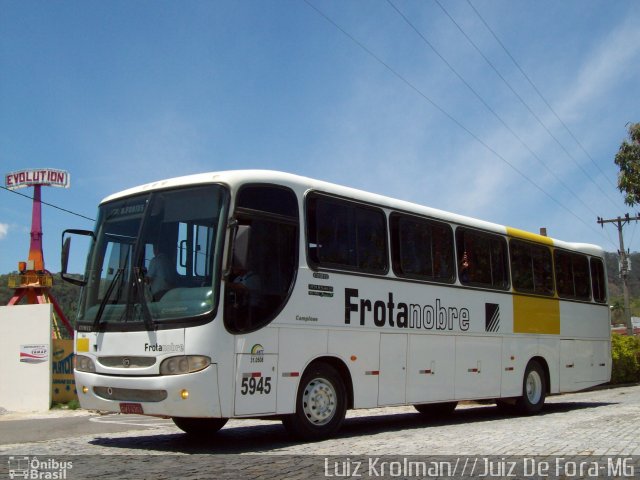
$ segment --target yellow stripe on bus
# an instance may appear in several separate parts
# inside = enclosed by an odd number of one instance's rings
[[[550,246],[553,246],[553,239],[548,237],[518,229],[509,227],[506,227],[507,235],[511,237],[530,241]]]
[[[552,298],[544,298],[513,295],[513,302],[514,320],[513,329],[514,333],[555,334],[560,334],[560,307],[559,300]]]

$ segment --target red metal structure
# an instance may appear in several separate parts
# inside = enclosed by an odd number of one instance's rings
[[[41,186],[53,186],[69,188],[70,182],[70,176],[68,172],[51,169],[31,169],[10,173],[5,176],[5,184],[8,189],[14,189],[32,186],[34,190],[32,213],[31,237],[28,261],[18,263],[19,274],[9,275],[9,287],[15,289],[14,294],[7,305],[17,305],[23,298],[30,304],[52,304],[55,314],[52,325],[52,338],[61,338],[61,333],[58,319],[62,324],[71,338],[73,338],[73,328],[50,290],[53,284],[53,275],[45,269],[42,241]]]

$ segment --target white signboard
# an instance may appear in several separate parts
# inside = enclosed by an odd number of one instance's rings
[[[45,344],[29,344],[27,345],[20,345],[20,362],[29,363],[39,363],[47,361],[49,357],[49,345]]]
[[[70,176],[69,172],[61,170],[45,168],[39,169],[30,169],[19,171],[9,173],[5,175],[5,186],[10,190],[37,185],[52,186],[66,188],[70,188]]]

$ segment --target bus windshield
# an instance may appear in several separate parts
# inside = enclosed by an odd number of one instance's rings
[[[201,322],[205,316],[216,308],[226,206],[227,191],[217,184],[179,189],[153,192],[110,202],[101,206],[96,229],[96,240],[89,256],[87,268],[87,283],[80,302],[78,322],[80,330],[104,330],[112,328],[143,329],[166,328],[176,323]]]

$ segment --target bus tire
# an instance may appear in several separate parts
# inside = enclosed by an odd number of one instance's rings
[[[515,407],[518,413],[525,415],[532,415],[538,413],[543,407],[545,400],[547,387],[546,382],[546,378],[544,370],[540,363],[536,360],[531,360],[527,366],[523,380],[523,385],[522,396],[516,400]]]
[[[173,417],[172,419],[176,426],[189,435],[201,437],[213,434],[220,430],[227,423],[228,419],[226,418],[202,418],[180,417]]]
[[[337,371],[329,365],[324,363],[318,363],[308,368],[300,382],[296,398],[296,408],[295,413],[283,417],[282,422],[289,434],[296,438],[303,440],[319,440],[328,438],[334,435],[342,425],[346,412],[346,390],[343,380]]]
[[[420,404],[414,405],[415,409],[422,414],[432,418],[448,417],[448,416],[452,415],[458,403],[457,401],[448,402],[425,404]]]

